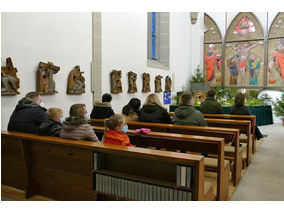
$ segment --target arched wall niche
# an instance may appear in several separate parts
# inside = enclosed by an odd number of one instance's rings
[[[251,87],[263,87],[265,84],[265,76],[264,67],[265,59],[264,36],[263,29],[261,25],[258,20],[253,13],[243,12],[245,13],[240,13],[234,18],[229,27],[227,31],[225,36],[224,49],[224,61],[223,86]]]
[[[270,27],[268,36],[267,45],[267,87],[283,87],[284,85],[284,12],[281,12],[276,15]]]
[[[205,13],[204,16],[204,24],[205,28],[204,37],[204,68],[203,68],[205,79],[206,77],[206,82],[211,86],[215,87],[216,86],[221,86],[222,78],[222,37],[219,28],[215,22],[209,15]]]

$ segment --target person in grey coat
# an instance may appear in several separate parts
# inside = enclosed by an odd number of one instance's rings
[[[192,95],[188,94],[185,94],[181,96],[182,105],[178,107],[175,111],[173,115],[172,122],[174,124],[182,125],[199,126],[207,126],[207,124],[203,116],[200,111],[196,110],[195,109],[193,105],[193,99]]]
[[[87,123],[88,118],[89,120],[89,116],[87,113],[86,106],[83,104],[73,104],[71,107],[69,112],[70,116],[64,121],[60,132],[59,137],[69,139],[82,140],[86,140],[96,142],[100,142],[97,137],[91,125]]]

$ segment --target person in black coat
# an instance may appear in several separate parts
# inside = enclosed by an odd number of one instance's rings
[[[249,108],[250,107],[245,106],[245,94],[239,93],[238,93],[235,98],[234,103],[235,101],[235,105],[231,108],[230,114],[235,115],[251,115]],[[258,127],[256,125],[255,131],[255,135],[258,141],[259,139],[264,137],[263,136]]]
[[[48,118],[48,120],[41,123],[39,127],[38,128],[37,134],[45,136],[54,136],[59,137],[59,134],[61,130],[62,124],[64,120],[63,115],[63,111],[59,108],[49,108],[46,113]]]
[[[110,103],[112,99],[112,96],[110,94],[106,93],[102,96],[102,102],[95,102],[95,103],[90,116],[92,118],[99,119],[103,119],[111,117],[113,114],[114,116],[114,111],[113,111]]]
[[[42,99],[39,93],[35,92],[29,92],[31,93],[27,93],[25,97],[20,100],[16,106],[16,107],[10,118],[8,125],[8,131],[12,131],[28,133],[36,133],[37,129],[40,124],[48,119],[46,113],[46,109],[40,106],[42,103]]]
[[[147,98],[141,110],[140,111],[138,118],[138,120],[143,122],[160,123],[171,123],[171,118],[166,109],[163,107],[162,106],[157,95],[155,94],[150,94]]]

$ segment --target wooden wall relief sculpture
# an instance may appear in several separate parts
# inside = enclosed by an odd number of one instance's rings
[[[18,90],[20,86],[19,87],[20,80],[17,76],[16,73],[18,72],[16,67],[13,66],[12,60],[10,57],[6,59],[6,66],[1,67],[1,95],[15,95],[20,93],[16,90]]]
[[[282,12],[278,13],[273,22],[270,28],[268,38],[268,50],[267,55],[268,59],[267,60],[268,64],[267,69],[267,86],[271,87],[280,86],[284,87],[284,13]]]
[[[122,85],[121,81],[122,73],[120,70],[113,70],[111,73],[111,92],[114,93],[122,93]]]
[[[78,65],[76,65],[74,69],[69,73],[67,87],[67,94],[80,94],[85,93],[85,78],[83,76],[83,72],[80,71],[80,66]]]
[[[165,91],[167,92],[171,92],[171,88],[172,82],[171,78],[168,76],[166,76],[165,81]]]
[[[136,82],[137,78],[137,74],[131,71],[129,73],[128,71],[129,86],[128,93],[136,93],[137,91],[137,87]]]
[[[159,93],[162,92],[161,79],[164,77],[160,75],[159,75],[155,77],[155,93]]]
[[[211,86],[217,86],[217,85],[221,86],[222,74],[222,39],[220,31],[218,27],[211,17],[206,14],[204,16],[205,33],[204,31],[204,75],[207,83]]]
[[[148,73],[143,73],[143,85],[142,92],[145,93],[150,92],[150,74]]]
[[[225,45],[225,59],[224,74],[225,80],[224,85],[227,86],[264,86],[264,38],[263,31],[259,23],[255,17],[252,13],[239,13],[232,22],[228,29],[226,36]]]
[[[58,93],[55,89],[55,83],[53,79],[53,75],[57,73],[60,69],[61,68],[52,64],[54,63],[48,62],[49,63],[40,62],[38,67],[37,74],[37,92],[38,92],[43,95],[51,95],[57,93]]]

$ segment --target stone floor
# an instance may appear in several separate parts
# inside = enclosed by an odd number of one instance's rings
[[[275,125],[260,126],[260,131],[264,134],[269,136],[265,137],[262,143],[258,149],[255,155],[253,160],[241,180],[235,192],[232,197],[231,201],[273,201],[284,200],[284,128],[282,124],[273,124]]]

